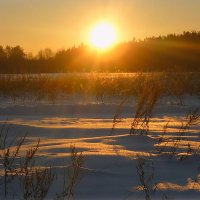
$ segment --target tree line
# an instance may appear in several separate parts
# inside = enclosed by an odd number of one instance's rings
[[[137,40],[133,39],[132,41],[120,43],[108,50],[103,52],[93,49],[86,45],[82,44],[80,46],[67,49],[61,49],[54,53],[51,49],[40,50],[36,56],[33,56],[29,53],[25,53],[24,49],[20,46],[13,47],[9,46],[4,47],[0,45],[0,73],[52,73],[75,72],[120,72],[159,71],[200,71],[200,32],[193,31],[191,32],[184,32],[181,34],[171,34],[164,36],[146,38],[142,40]]]

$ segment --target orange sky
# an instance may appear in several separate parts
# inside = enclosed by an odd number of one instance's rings
[[[41,49],[48,47],[54,50],[61,48],[67,48],[82,43],[88,43],[89,39],[89,34],[91,27],[99,21],[108,21],[114,24],[117,28],[119,37],[117,41],[125,41],[130,40],[134,37],[138,39],[150,36],[171,33],[180,33],[186,30],[200,30],[200,14],[199,10],[200,6],[200,0],[114,0],[0,0],[0,30],[1,34],[0,41],[0,45],[21,45],[26,50],[36,52]]]

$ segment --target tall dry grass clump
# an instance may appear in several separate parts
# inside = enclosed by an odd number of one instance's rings
[[[122,120],[121,115],[122,115],[125,104],[129,98],[129,94],[131,94],[135,96],[135,107],[134,116],[131,124],[130,131],[130,135],[137,133],[143,134],[147,135],[149,131],[149,127],[150,119],[152,118],[154,109],[156,104],[162,96],[163,90],[160,83],[161,81],[160,77],[156,74],[152,74],[146,75],[142,74],[138,74],[138,76],[134,79],[138,81],[135,82],[135,88],[128,88],[123,92],[121,93],[123,94],[122,99],[113,118],[113,124],[111,132],[113,132],[115,128],[117,123],[120,123]]]
[[[33,169],[28,169],[25,173],[21,174],[20,179],[22,195],[22,198],[25,200],[30,200],[28,199],[37,200],[44,200],[47,195],[51,186],[52,186],[55,176],[54,172],[53,172],[51,167],[47,167],[43,168],[42,167],[38,167]]]
[[[189,129],[193,126],[197,125],[200,121],[199,122],[200,117],[198,108],[193,110],[189,111],[190,112],[186,115],[185,120],[184,122],[181,122],[181,125],[179,131],[177,135],[177,137],[172,140],[172,146],[170,150],[172,156],[175,155],[179,147],[182,137],[182,135],[183,137],[188,130],[189,132]],[[191,148],[189,143],[188,145],[188,153],[192,152],[191,151]]]
[[[180,126],[178,132],[175,137],[165,137],[167,133],[169,127],[169,123],[171,122],[167,122],[167,123],[164,127],[161,135],[156,146],[156,150],[157,150],[159,154],[165,153],[169,153],[171,159],[175,156],[179,156],[180,160],[184,160],[188,158],[189,158],[190,155],[195,155],[199,153],[200,147],[200,146],[196,148],[192,148],[191,144],[189,143],[188,142],[186,151],[181,153],[180,156],[179,155],[181,142],[184,138],[185,134],[189,132],[192,127],[198,125],[200,122],[200,120],[199,109],[197,108],[193,109],[192,109],[186,114],[185,119],[184,119],[180,122]]]
[[[76,149],[75,145],[74,145],[69,148],[71,149],[70,156],[71,162],[69,166],[66,168],[64,168],[64,177],[63,188],[61,193],[57,195],[57,200],[73,199],[75,194],[75,189],[82,179],[83,175],[83,165],[85,158],[82,153],[78,153]]]
[[[55,176],[54,172],[52,172],[52,168],[50,167],[37,167],[35,164],[35,157],[37,152],[39,148],[40,141],[39,139],[35,147],[32,147],[26,151],[25,156],[20,158],[20,166],[18,174],[19,175],[21,192],[22,192],[22,198],[26,200],[32,199],[37,200],[41,200],[45,198],[54,180]]]
[[[0,181],[0,187],[4,194],[0,194],[4,196],[4,198],[9,198],[13,195],[17,195],[19,199],[30,200],[42,200],[47,197],[51,187],[56,183],[56,171],[50,166],[38,166],[36,160],[39,149],[40,143],[40,138],[34,146],[29,147],[26,143],[27,134],[22,137],[13,137],[15,138],[9,136],[9,126],[3,125],[0,130],[0,167],[1,172]],[[82,153],[78,153],[75,146],[70,146],[71,151],[70,155],[71,161],[69,165],[64,167],[64,182],[62,186],[63,188],[62,192],[58,196],[54,190],[54,194],[56,197],[56,199],[70,199],[74,197],[75,193],[75,189],[82,179],[83,175],[83,168],[82,168],[85,158]],[[14,184],[17,191],[13,191],[12,187]]]
[[[137,173],[139,179],[140,185],[140,186],[136,189],[141,190],[145,193],[145,199],[147,200],[151,200],[153,195],[156,192],[157,186],[155,182],[155,170],[154,166],[153,161],[145,159],[139,156],[138,155],[136,167]]]
[[[18,165],[17,161],[19,160],[20,152],[20,150],[25,140],[26,136],[18,138],[18,137],[9,140],[8,137],[9,127],[5,125],[4,124],[1,128],[0,133],[0,158],[2,166],[3,174],[3,178],[4,192],[5,198],[8,194],[8,184],[10,184],[13,180],[16,175],[17,175],[18,171]]]
[[[158,77],[153,74],[152,74],[143,81],[143,85],[142,86],[139,90],[136,98],[136,102],[135,115],[131,125],[130,134],[133,134],[139,131],[142,134],[148,134],[149,130],[149,125],[151,117],[152,119],[153,110],[156,104],[160,98],[162,93],[162,91],[160,85],[160,81],[159,77]]]

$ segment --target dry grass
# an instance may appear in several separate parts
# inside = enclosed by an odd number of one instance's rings
[[[160,99],[161,95],[161,88],[159,84],[161,80],[157,79],[159,77],[154,77],[154,75],[153,75],[149,77],[146,77],[144,85],[138,94],[136,102],[136,109],[135,114],[131,127],[130,134],[133,134],[139,131],[140,131],[141,134],[145,134],[147,135],[149,131],[149,126],[150,120],[152,116],[153,112],[153,110],[158,100]]]
[[[138,177],[140,182],[140,186],[136,189],[144,191],[145,195],[145,199],[147,200],[151,200],[152,199],[152,195],[156,192],[156,184],[154,178],[155,180],[155,170],[154,166],[153,161],[144,159],[144,158],[138,156],[136,168]]]
[[[20,176],[21,189],[23,198],[25,200],[30,200],[28,199],[35,200],[43,200],[47,195],[51,186],[53,183],[55,176],[55,175],[52,171],[51,167],[41,168],[36,167],[38,168],[30,169],[26,170],[25,173]]]
[[[63,95],[80,94],[87,96],[90,95],[96,96],[97,100],[104,101],[105,96],[113,95],[120,96],[135,96],[142,99],[142,95],[146,95],[147,90],[153,94],[150,95],[154,95],[154,88],[151,89],[149,84],[153,84],[153,86],[160,87],[161,91],[161,96],[175,96],[179,99],[181,104],[183,104],[183,95],[187,94],[194,95],[200,95],[200,73],[146,73],[136,74],[132,76],[114,76],[107,74],[100,75],[91,73],[90,75],[80,75],[69,76],[65,75],[59,76],[38,75],[0,75],[0,98],[11,98],[14,102],[18,99],[25,101],[38,101],[46,99],[54,103],[58,97]]]
[[[30,200],[42,200],[46,198],[52,185],[55,184],[56,179],[56,171],[50,166],[42,166],[38,167],[36,160],[37,154],[39,148],[40,140],[37,141],[36,145],[29,148],[30,149],[24,150],[27,135],[19,138],[17,136],[10,140],[9,133],[9,128],[7,125],[3,125],[0,130],[0,164],[3,175],[0,180],[1,182],[0,187],[4,192],[3,196],[6,198],[10,198],[11,196],[16,194],[12,194],[12,184],[21,183],[14,188],[19,188],[20,193],[17,194],[20,199]],[[64,180],[63,189],[62,193],[56,196],[56,191],[53,192],[56,197],[56,199],[70,199],[74,197],[75,189],[79,182],[81,181],[83,173],[82,172],[82,166],[84,162],[84,157],[82,153],[78,153],[75,146],[71,146],[71,162],[69,166],[65,166],[63,170],[67,170],[63,178]]]
[[[76,186],[80,183],[81,179],[82,179],[83,173],[82,167],[85,159],[82,153],[78,153],[75,146],[71,146],[71,162],[69,166],[67,168],[67,172],[65,167],[64,176],[63,188],[61,194],[57,195],[57,200],[73,199],[75,194],[75,190]]]
[[[170,154],[170,156],[171,160],[174,156],[179,156],[177,157],[181,160],[184,160],[188,158],[192,155],[196,155],[200,153],[199,152],[200,147],[194,148],[193,149],[190,143],[187,144],[187,148],[185,152],[181,152],[181,155],[180,152],[180,146],[182,139],[183,141],[183,136],[187,133],[189,133],[191,128],[194,126],[199,125],[200,121],[200,118],[199,111],[197,108],[189,111],[186,116],[180,123],[179,131],[178,132],[176,136],[176,137],[169,138],[171,137],[165,137],[166,133],[167,133],[170,122],[167,122],[163,129],[162,133],[159,139],[158,140],[158,144],[156,145],[156,149],[159,154],[166,153]]]
[[[10,128],[5,125],[4,124],[1,128],[0,133],[0,150],[1,148],[0,154],[0,158],[2,165],[4,173],[3,180],[4,189],[4,193],[5,197],[7,196],[8,192],[8,184],[12,182],[13,181],[13,177],[17,175],[17,170],[18,168],[17,161],[20,155],[20,150],[25,140],[26,136],[19,138],[16,137],[10,141],[8,139],[8,135],[9,129]]]

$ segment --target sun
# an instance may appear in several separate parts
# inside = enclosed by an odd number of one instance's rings
[[[96,48],[101,50],[105,50],[113,46],[117,39],[117,34],[116,30],[112,24],[107,23],[103,22],[105,23],[100,23],[94,26],[91,31],[91,37],[90,35],[91,41],[91,45]]]

